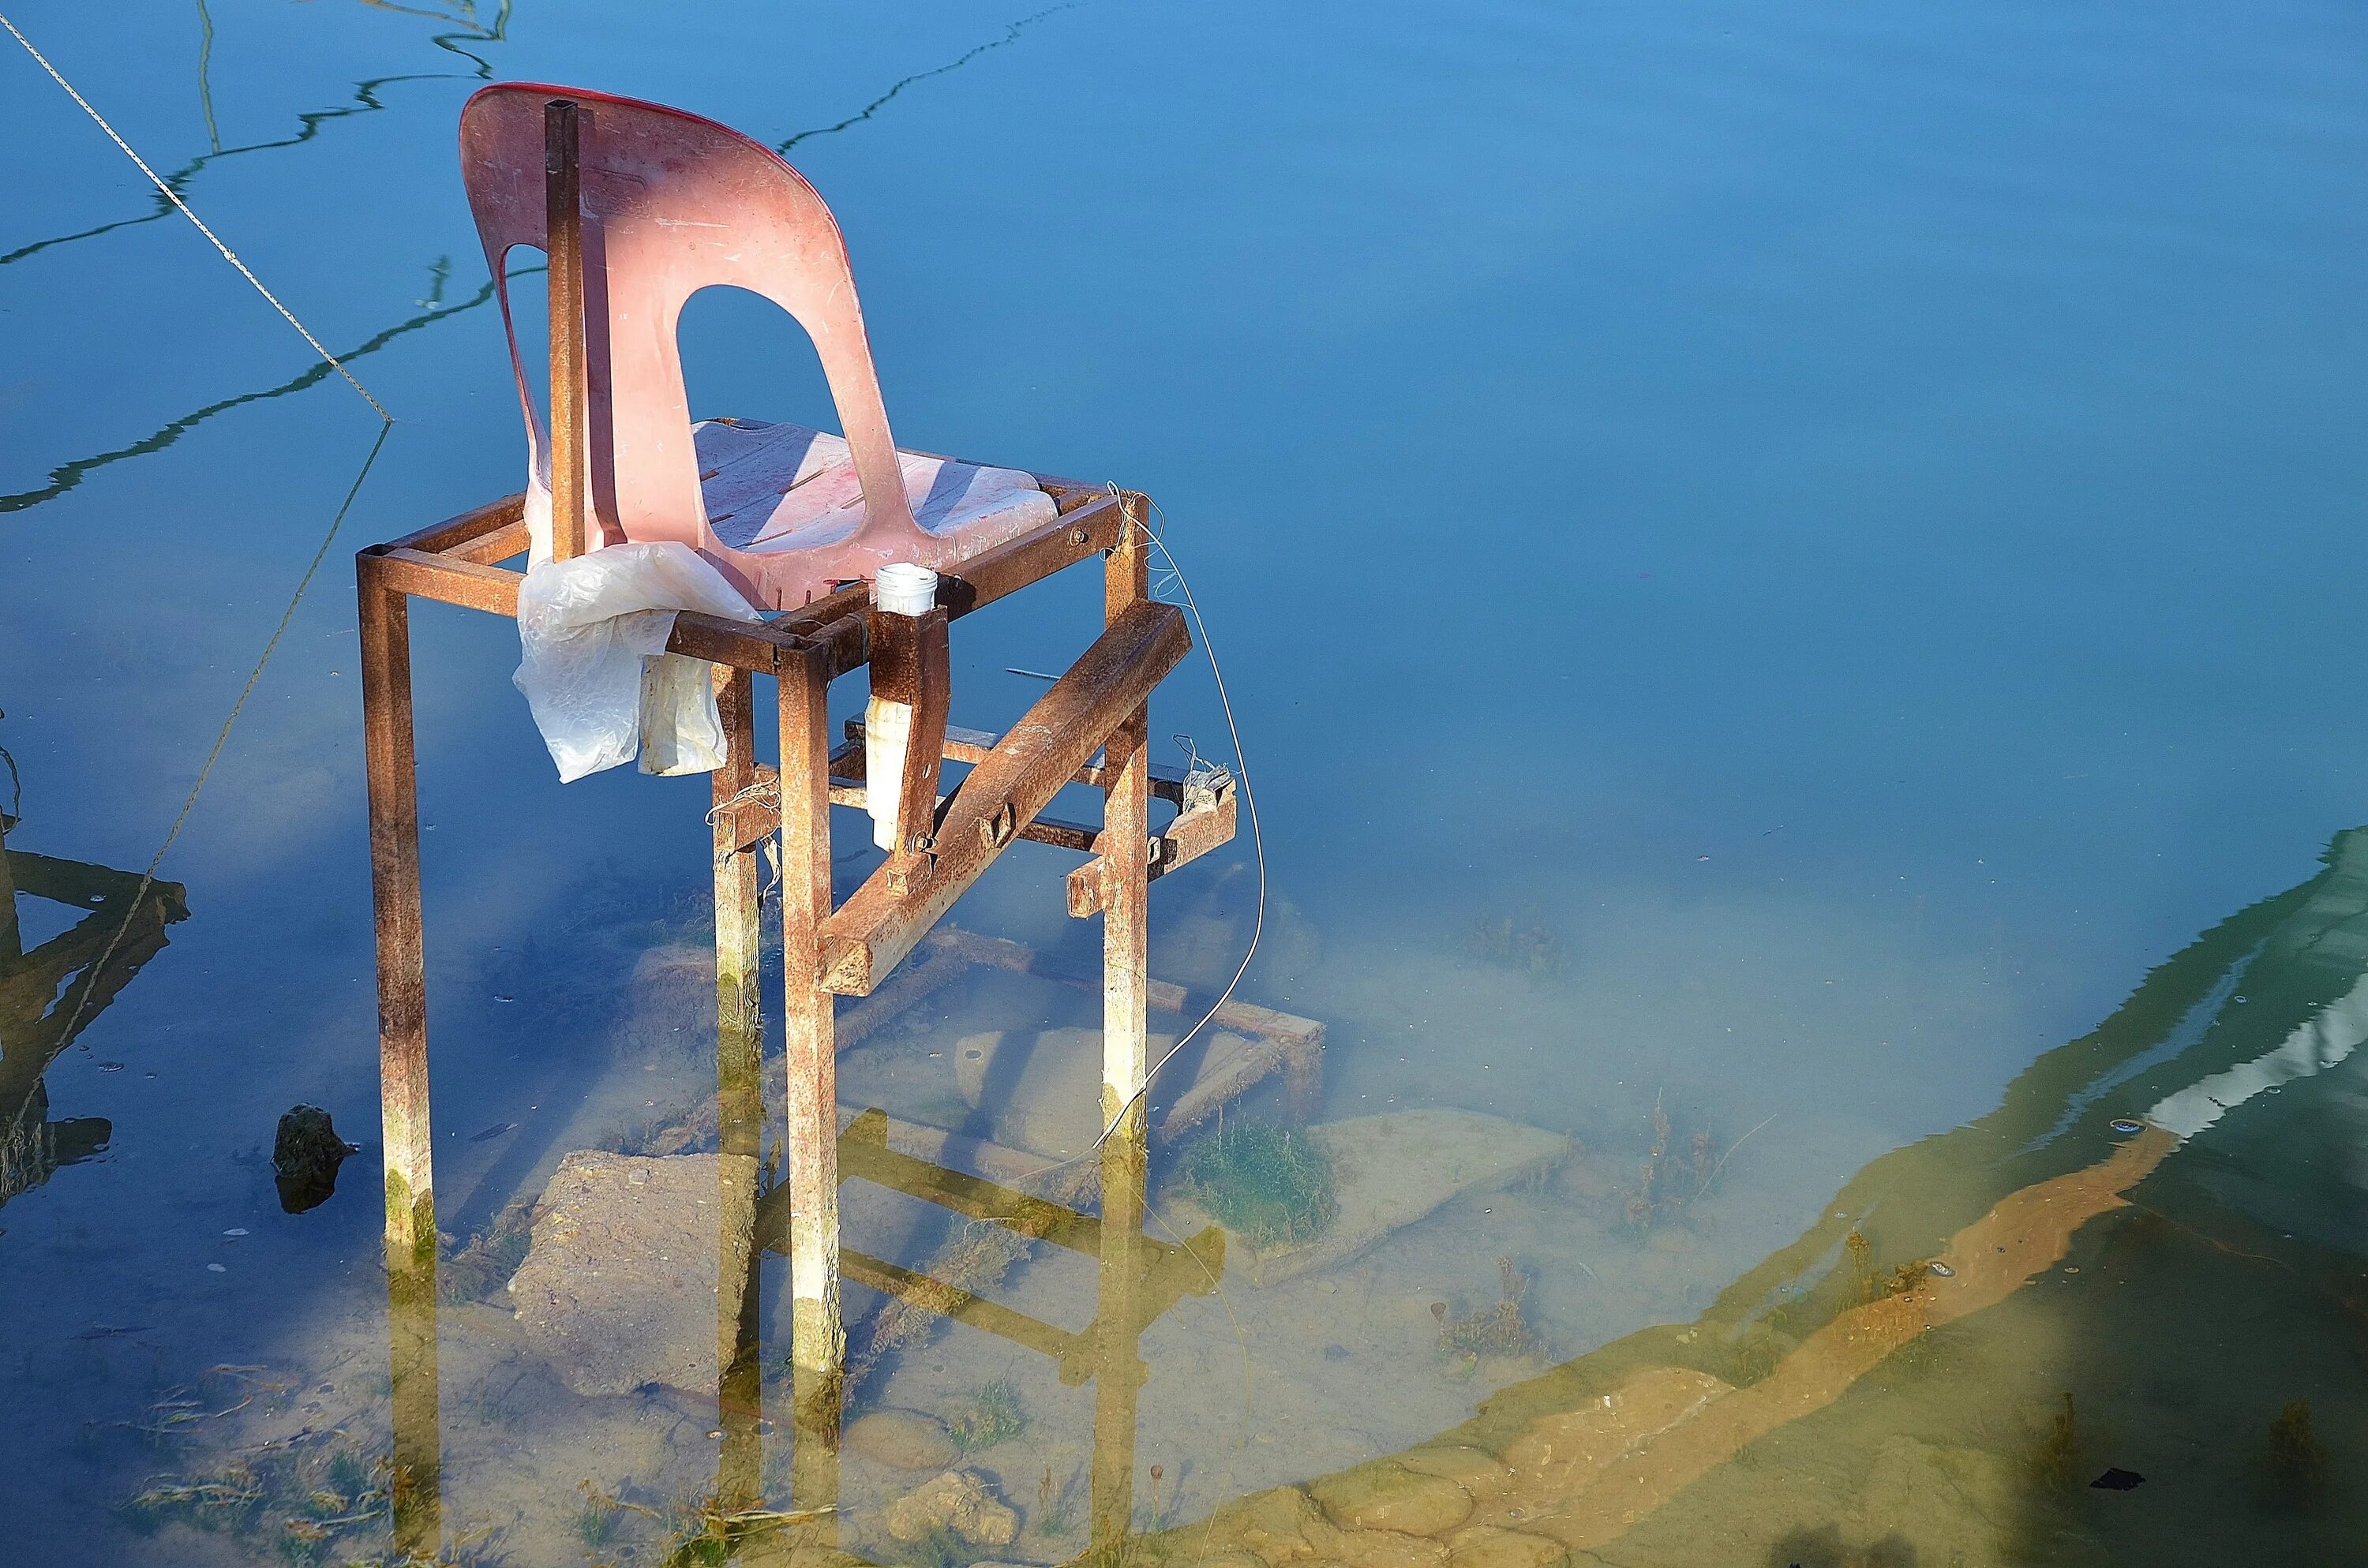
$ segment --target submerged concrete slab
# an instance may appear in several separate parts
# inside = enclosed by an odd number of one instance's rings
[[[567,1153],[547,1186],[533,1225],[529,1251],[508,1286],[523,1336],[574,1392],[585,1395],[619,1394],[654,1384],[712,1393],[718,1383],[718,1315],[728,1308],[735,1314],[747,1272],[757,1163],[746,1155],[700,1154],[637,1158],[600,1150]]]

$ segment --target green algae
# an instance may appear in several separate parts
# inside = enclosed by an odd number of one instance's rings
[[[1338,1213],[1334,1170],[1328,1154],[1302,1131],[1262,1121],[1246,1121],[1220,1129],[1193,1147],[1185,1158],[1179,1176],[1185,1191],[1222,1224],[1257,1248],[1311,1241],[1328,1228]]]

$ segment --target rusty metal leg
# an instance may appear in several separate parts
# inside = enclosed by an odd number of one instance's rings
[[[1101,1247],[1097,1296],[1095,1402],[1089,1511],[1090,1545],[1104,1562],[1114,1562],[1132,1525],[1138,1398],[1148,1370],[1138,1351],[1144,1314],[1144,1267],[1141,1245],[1146,1166],[1144,1107],[1138,1100],[1106,1143],[1101,1153]]]
[[[1147,888],[1149,800],[1147,703],[1140,704],[1110,733],[1105,747],[1106,777],[1104,826],[1097,846],[1103,876],[1104,1008],[1104,1067],[1102,1120],[1106,1127],[1130,1104],[1139,1110],[1147,1074]],[[1131,607],[1148,597],[1147,555],[1143,529],[1137,525],[1141,497],[1126,497],[1129,523],[1106,564],[1106,620],[1114,623]]]
[[[827,672],[819,654],[808,654],[802,666],[781,667],[780,677],[781,899],[785,981],[785,1165],[791,1208],[792,1428],[791,1506],[798,1510],[836,1508],[839,1488],[838,1442],[844,1384],[845,1335],[841,1319],[834,995],[820,985],[822,933],[832,898],[828,791]],[[806,1538],[814,1545],[837,1545],[837,1514],[825,1513]]]
[[[432,1255],[425,1269],[391,1271],[388,1279],[393,1438],[391,1497],[394,1545],[406,1561],[436,1562],[440,1543],[440,1446],[435,1271]]]
[[[379,997],[386,1249],[391,1270],[432,1269],[436,1248],[425,1008],[419,856],[407,597],[379,585],[376,557],[366,552],[359,561],[359,610]]]
[[[1137,1397],[1145,1369],[1137,1352],[1143,1270],[1139,1254],[1146,1165],[1147,983],[1148,704],[1139,704],[1107,739],[1104,826],[1098,846],[1103,878],[1104,1001],[1103,1123],[1116,1124],[1104,1146],[1101,1164],[1103,1254],[1099,1280],[1095,1426],[1089,1515],[1092,1546],[1113,1554],[1132,1524]],[[1136,521],[1141,498],[1129,496],[1129,523],[1106,565],[1106,619],[1112,622],[1148,594],[1146,549]]]
[[[718,1082],[721,1134],[718,1306],[719,1426],[725,1435],[719,1466],[718,1498],[726,1509],[755,1506],[761,1493],[761,1370],[757,1350],[757,1267],[754,1238],[764,1114],[760,1065],[759,897],[757,853],[740,847],[737,817],[720,810],[714,813],[713,896],[718,990]],[[724,807],[755,781],[753,682],[747,672],[716,665],[712,672],[728,755],[712,777],[714,804]]]
[[[826,670],[818,654],[807,654],[803,669],[783,668],[780,687],[782,884],[780,896],[785,973],[786,1165],[791,1209],[792,1362],[810,1373],[837,1372],[845,1353],[840,1308],[834,996],[820,985],[821,939],[831,903]]]

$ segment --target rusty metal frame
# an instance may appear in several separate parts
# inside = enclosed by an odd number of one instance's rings
[[[513,244],[540,244],[549,257],[551,557],[572,560],[640,517],[649,539],[684,536],[623,499],[629,446],[641,503],[687,472],[676,426],[688,425],[669,334],[620,370],[619,339],[601,331],[625,288],[644,319],[662,320],[696,287],[734,282],[772,298],[804,324],[821,354],[867,506],[856,532],[829,547],[763,556],[725,549],[702,525],[690,539],[757,603],[796,607],[753,624],[679,612],[666,651],[711,663],[731,756],[713,779],[720,1099],[724,1149],[757,1153],[763,1124],[757,854],[778,842],[784,970],[784,1181],[797,1426],[825,1439],[799,1447],[791,1483],[803,1494],[836,1494],[837,1418],[844,1385],[836,996],[870,997],[1008,846],[1030,837],[1092,857],[1066,893],[1073,913],[1103,915],[1104,1075],[1104,1284],[1120,1291],[1098,1315],[1097,1430],[1133,1410],[1140,1358],[1117,1354],[1112,1324],[1136,1324],[1146,1125],[1147,881],[1231,836],[1231,802],[1156,787],[1148,759],[1147,699],[1191,646],[1181,611],[1149,596],[1145,496],[1034,474],[1053,519],[975,556],[917,526],[910,512],[836,222],[811,187],[777,156],[723,127],[663,107],[570,89],[501,83],[474,94],[462,116],[463,172],[507,324],[504,258]],[[391,1301],[401,1314],[431,1299],[436,1249],[409,607],[415,597],[515,619],[525,575],[508,566],[535,542],[520,494],[359,552],[357,577],[380,1010],[382,1132]],[[1104,631],[1008,733],[964,741],[969,774],[940,801],[938,777],[951,746],[948,623],[1097,554],[1105,560]],[[840,782],[828,722],[829,684],[864,666],[915,715],[900,778]],[[840,906],[832,904],[830,807],[871,789],[896,789],[902,831],[886,861]],[[899,559],[939,570],[937,604],[918,617],[874,614],[865,576]],[[702,202],[783,246],[683,244],[674,233]],[[756,676],[776,680],[780,760],[767,771],[753,757]],[[1071,781],[1099,787],[1106,804],[1099,830],[1041,815]],[[726,1366],[725,1428],[754,1422],[754,1362]],[[719,1292],[719,1351],[744,1339],[753,1279]],[[1123,1519],[1131,1474],[1096,1482],[1096,1507]],[[1151,837],[1149,802],[1158,791],[1183,808],[1166,837]],[[618,175],[622,157],[634,192],[620,203],[582,176]],[[523,366],[516,368],[534,457],[544,450]],[[755,1191],[724,1192],[724,1211],[755,1221]],[[618,423],[629,403],[645,417],[630,441]],[[722,1491],[748,1492],[754,1474],[742,1466]],[[879,1278],[891,1266],[853,1258]]]
[[[428,1119],[425,995],[408,604],[415,597],[514,618],[523,574],[506,565],[529,549],[523,495],[515,495],[359,552],[357,571],[381,1014],[382,1114],[390,1257],[401,1268],[432,1263],[435,1233]],[[773,676],[797,711],[820,716],[828,682],[865,665],[870,653],[867,588],[858,583],[773,620],[744,624],[688,611],[678,616],[668,650],[712,662],[743,676]],[[981,555],[942,579],[939,602],[950,618],[959,619],[1071,565],[1115,549],[1148,504],[1141,497],[1041,475],[1059,511],[1052,522]],[[783,825],[778,797],[761,820],[742,808],[734,848],[746,850]],[[818,872],[822,903],[792,949],[817,952],[821,925],[829,918],[826,853],[806,869]],[[820,783],[822,800],[798,801],[809,820],[828,805],[828,760],[817,723],[810,777]],[[791,1001],[791,1023],[813,1018],[826,1040],[828,1009],[803,996]],[[811,1073],[831,1054],[810,1047],[796,1052]]]

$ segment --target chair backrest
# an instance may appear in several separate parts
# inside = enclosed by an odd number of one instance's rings
[[[825,204],[807,181],[774,152],[716,122],[661,106],[585,90],[507,82],[478,90],[463,108],[460,134],[464,182],[499,295],[538,472],[545,461],[544,437],[518,349],[504,272],[507,251],[521,244],[547,251],[544,106],[562,97],[578,104],[586,355],[591,543],[673,540],[711,547],[677,344],[678,313],[689,296],[708,285],[734,285],[768,298],[791,313],[814,343],[865,497],[865,535],[879,542],[922,536],[912,517],[840,232]]]

